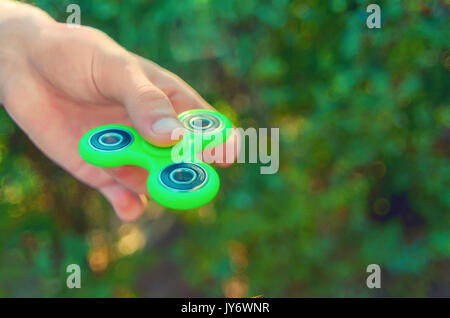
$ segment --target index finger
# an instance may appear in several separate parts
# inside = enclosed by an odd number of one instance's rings
[[[175,110],[178,113],[188,110],[202,108],[213,110],[216,110],[210,105],[189,85],[179,77],[155,63],[142,57],[135,55],[138,59],[145,73],[151,82],[166,94]]]

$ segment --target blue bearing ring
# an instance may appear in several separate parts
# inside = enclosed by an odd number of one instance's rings
[[[160,181],[164,186],[173,191],[180,192],[184,192],[193,191],[203,186],[207,180],[207,174],[205,170],[199,165],[192,163],[186,163],[177,163],[169,165],[162,170],[159,177]]]
[[[115,129],[106,129],[102,131],[96,133],[91,136],[89,140],[90,145],[94,148],[98,150],[105,151],[115,151],[120,150],[128,146],[133,140],[133,136],[128,132],[124,130],[113,128]]]
[[[209,133],[214,133],[222,129],[223,125],[222,121],[219,117],[209,113],[192,113],[182,117],[181,121],[185,128],[191,131],[196,132],[206,133],[211,134]]]

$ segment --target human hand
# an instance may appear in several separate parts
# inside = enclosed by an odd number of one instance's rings
[[[65,24],[57,23],[40,10],[27,5],[0,1],[0,99],[9,114],[40,150],[78,179],[101,192],[110,202],[119,217],[125,221],[134,220],[143,213],[146,203],[146,182],[148,174],[144,169],[132,166],[112,168],[99,168],[86,163],[78,154],[78,143],[82,135],[91,128],[101,125],[115,123],[134,126],[143,137],[156,146],[170,146],[178,141],[171,139],[172,131],[181,127],[176,114],[194,108],[212,109],[194,90],[178,77],[152,62],[127,51],[103,33],[93,28],[83,27],[72,28]],[[234,138],[230,138],[223,148],[234,147]]]

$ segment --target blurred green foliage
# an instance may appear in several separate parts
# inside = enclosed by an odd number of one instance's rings
[[[134,224],[122,225],[99,194],[78,183],[39,153],[3,110],[0,114],[0,296],[124,297],[141,296],[326,296],[449,296],[450,240],[450,175],[449,46],[448,1],[376,1],[382,8],[382,29],[366,28],[366,6],[374,1],[291,1],[221,0],[107,1],[37,0],[36,4],[61,22],[65,21],[67,4],[78,3],[82,11],[82,23],[101,29],[123,46],[158,63],[182,77],[213,105],[231,117],[241,127],[280,127],[280,171],[273,175],[259,175],[259,165],[240,164],[220,171],[223,183],[218,199],[204,208],[185,213],[172,213],[152,204],[144,217]],[[82,266],[82,289],[72,290],[65,288],[66,266],[72,262]],[[372,291],[365,286],[366,266],[373,263],[382,267],[382,289]]]

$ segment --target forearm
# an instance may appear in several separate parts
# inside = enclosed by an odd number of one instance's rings
[[[56,23],[48,14],[36,7],[16,1],[0,0],[0,103],[2,103],[4,92],[8,77],[17,68],[17,64],[26,61],[28,52],[37,38],[36,34],[40,32],[44,27]]]

